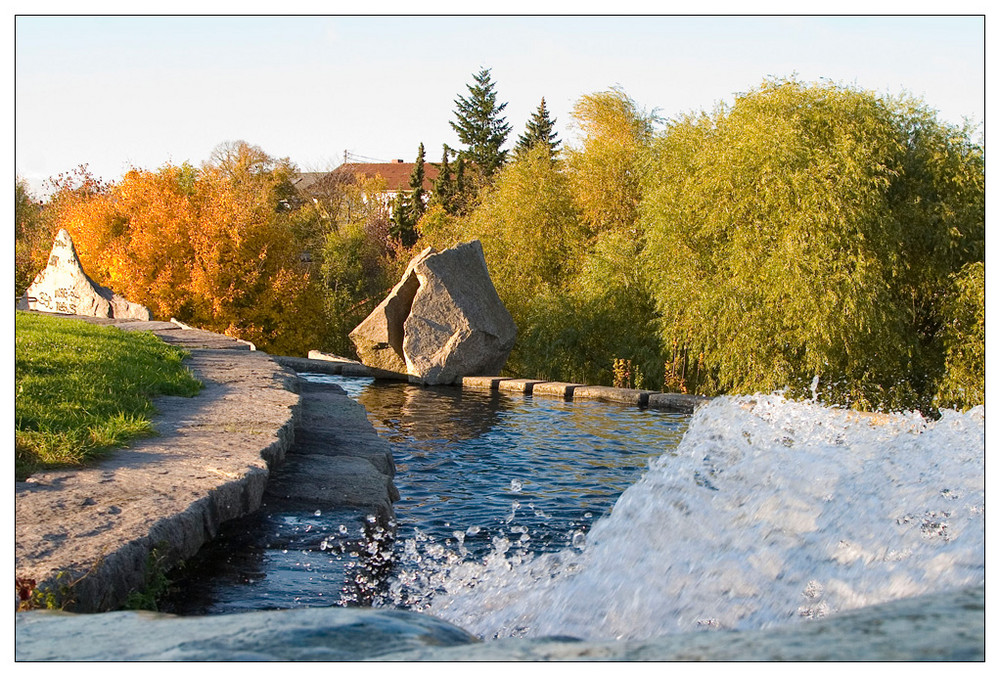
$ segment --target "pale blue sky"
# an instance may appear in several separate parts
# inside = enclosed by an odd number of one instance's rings
[[[16,171],[38,191],[43,179],[84,163],[105,180],[116,180],[131,166],[154,169],[166,162],[201,164],[219,142],[241,138],[279,157],[289,157],[304,170],[333,168],[346,151],[371,158],[412,160],[421,141],[431,162],[440,160],[442,143],[459,144],[448,122],[453,119],[454,101],[481,67],[490,67],[512,131],[507,145],[511,145],[544,95],[563,141],[574,141],[570,111],[578,97],[619,84],[639,105],[669,118],[687,111],[709,109],[773,75],[812,81],[824,78],[893,95],[905,91],[923,98],[946,122],[959,123],[964,116],[984,120],[984,41],[982,17],[812,17],[796,16],[708,17],[50,17],[17,17],[15,52]]]

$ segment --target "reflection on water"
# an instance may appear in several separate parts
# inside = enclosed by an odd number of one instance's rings
[[[689,416],[596,402],[573,402],[448,387],[432,388],[363,379],[309,375],[310,380],[337,383],[365,407],[379,434],[391,442],[397,468],[396,483],[402,499],[395,506],[401,541],[417,535],[449,547],[459,541],[470,557],[481,557],[491,550],[493,537],[511,535],[531,553],[557,550],[572,544],[596,519],[609,510],[623,490],[636,481],[652,459],[676,447],[686,429]]]
[[[402,383],[306,374],[312,382],[337,384],[363,405],[378,433],[391,443],[397,470],[395,482],[402,498],[396,505],[397,538],[375,532],[362,513],[351,510],[300,512],[271,496],[257,513],[224,524],[218,537],[187,563],[184,576],[161,604],[161,610],[184,615],[212,614],[309,606],[390,604],[421,609],[425,602],[408,591],[426,591],[427,563],[434,561],[473,562],[500,551],[528,555],[581,546],[590,527],[645,470],[650,460],[677,446],[687,426],[688,416],[592,402],[575,402],[446,388],[425,388]]]
[[[341,387],[351,386],[348,391],[367,411],[370,419],[380,432],[399,440],[410,439],[433,444],[456,443],[486,434],[497,424],[504,409],[509,410],[513,404],[509,398],[494,394],[464,391],[456,388],[442,388],[430,389],[407,384],[379,382],[364,379],[366,385],[360,389],[356,379],[343,379],[338,383]]]

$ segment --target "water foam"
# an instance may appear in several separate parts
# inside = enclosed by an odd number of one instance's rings
[[[567,635],[588,639],[638,639],[701,628],[753,629],[821,616],[894,599],[984,583],[984,410],[980,407],[963,414],[946,410],[938,421],[927,421],[918,414],[869,416],[771,396],[718,398],[698,411],[678,448],[652,461],[642,479],[622,493],[611,514],[597,521],[588,535],[563,551],[532,556],[520,547],[515,533],[494,539],[492,552],[479,562],[464,558],[460,539],[456,549],[412,539],[399,559],[401,575],[392,585],[392,601],[434,614],[484,637]]]

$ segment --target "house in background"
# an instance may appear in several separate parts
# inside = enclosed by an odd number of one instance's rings
[[[400,160],[384,163],[344,163],[329,172],[309,172],[296,174],[291,181],[301,200],[318,202],[330,199],[346,186],[361,183],[363,179],[374,179],[379,176],[385,187],[378,194],[362,196],[365,201],[376,198],[385,208],[390,209],[398,193],[410,191],[410,177],[416,163]],[[423,188],[429,194],[439,172],[438,166],[425,162]]]

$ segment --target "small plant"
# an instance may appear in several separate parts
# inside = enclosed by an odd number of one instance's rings
[[[49,587],[39,588],[35,579],[24,577],[15,577],[15,588],[18,599],[17,611],[24,611],[41,609],[56,610],[62,610],[70,606],[75,599],[72,593],[72,588],[87,575],[67,583],[68,573],[63,571],[57,574],[54,588]]]
[[[628,388],[632,387],[632,361],[628,359],[619,359],[614,359],[613,366],[613,386],[616,388]]]
[[[123,608],[127,610],[137,610],[158,611],[158,599],[169,589],[171,582],[167,575],[166,556],[161,553],[161,548],[166,548],[164,543],[158,548],[153,548],[147,559],[145,582],[142,590],[130,592]]]

